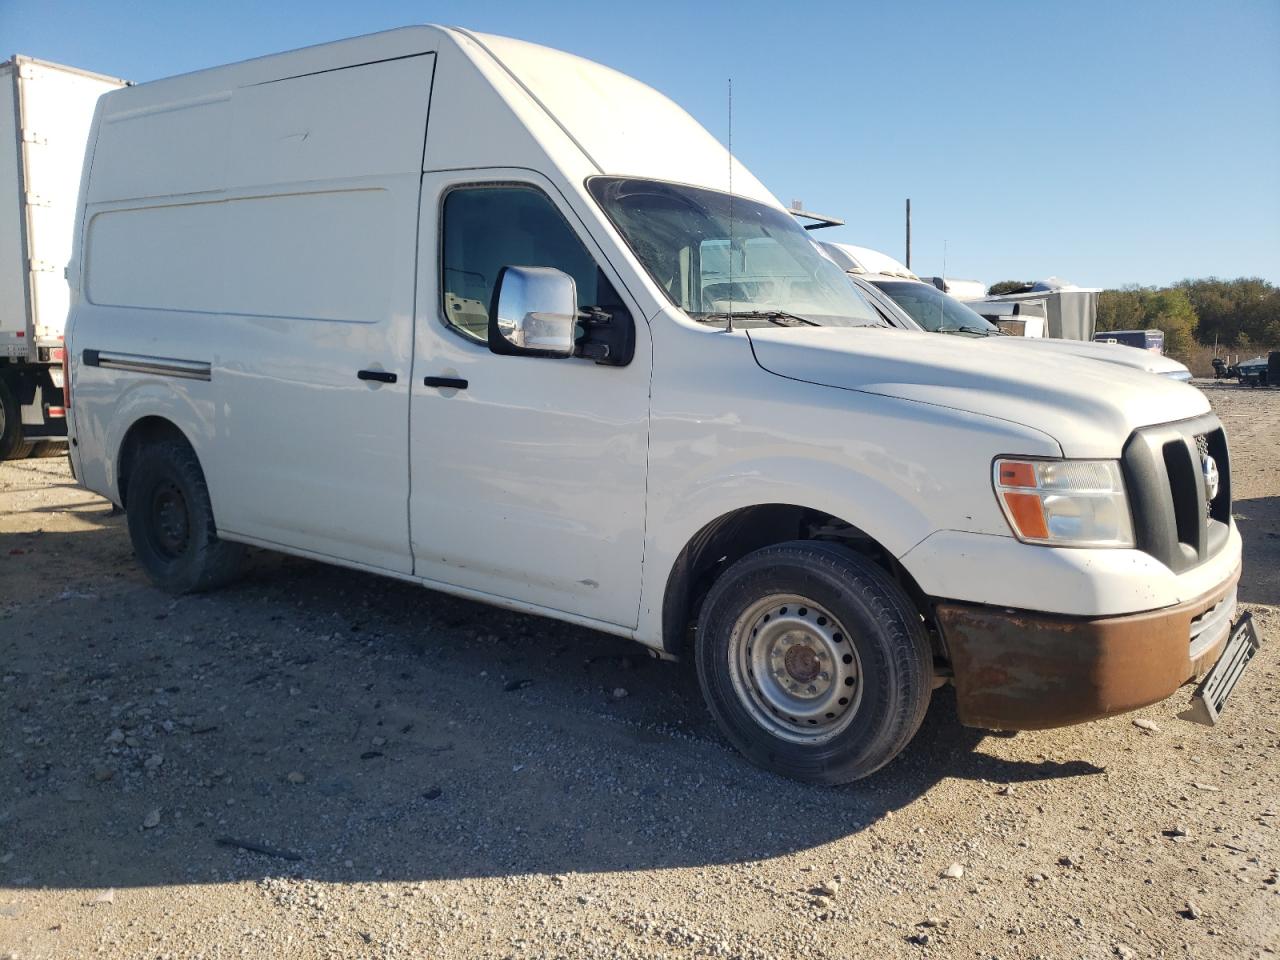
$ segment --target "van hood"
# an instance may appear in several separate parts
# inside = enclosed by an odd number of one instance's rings
[[[1025,349],[1051,351],[1058,355],[1072,355],[1133,368],[1148,373],[1189,381],[1191,374],[1187,367],[1176,360],[1155,352],[1119,344],[1071,340],[1056,338],[1027,338],[1012,336],[992,336],[988,341],[993,349],[1019,351]]]
[[[1131,432],[1138,427],[1187,419],[1210,411],[1206,397],[1194,387],[1116,363],[1101,363],[1063,350],[992,349],[991,339],[972,339],[880,327],[754,328],[747,331],[758,365],[779,376],[826,386],[935,405],[1032,427],[1054,438],[1068,457],[1117,458]]]

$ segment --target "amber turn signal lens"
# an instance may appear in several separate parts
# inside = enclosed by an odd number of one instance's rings
[[[1021,536],[1027,539],[1048,540],[1048,528],[1040,495],[1032,493],[1003,492],[1003,495],[1009,514]]]
[[[1035,469],[1033,463],[1003,460],[998,463],[998,481],[1001,486],[1035,488],[1037,484]]]

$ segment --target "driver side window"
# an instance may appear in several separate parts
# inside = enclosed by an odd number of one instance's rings
[[[480,343],[487,342],[488,315],[497,275],[503,266],[551,266],[572,276],[576,283],[579,307],[600,304],[605,298],[601,286],[608,284],[576,234],[544,192],[527,185],[497,184],[452,189],[445,197],[442,214],[442,308],[447,323],[458,332]]]

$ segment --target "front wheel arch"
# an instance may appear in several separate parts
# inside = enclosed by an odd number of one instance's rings
[[[664,653],[680,657],[691,641],[690,630],[697,621],[702,601],[720,575],[741,557],[758,549],[794,541],[814,541],[836,543],[872,561],[906,593],[925,622],[936,656],[946,658],[941,636],[935,625],[933,604],[908,571],[887,548],[861,528],[827,512],[793,504],[771,503],[745,507],[722,514],[702,527],[680,551],[669,572],[663,596],[662,621],[662,644]]]

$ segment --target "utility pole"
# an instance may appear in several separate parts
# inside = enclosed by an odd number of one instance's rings
[[[911,198],[906,198],[906,248],[905,265],[909,270],[911,266]]]

